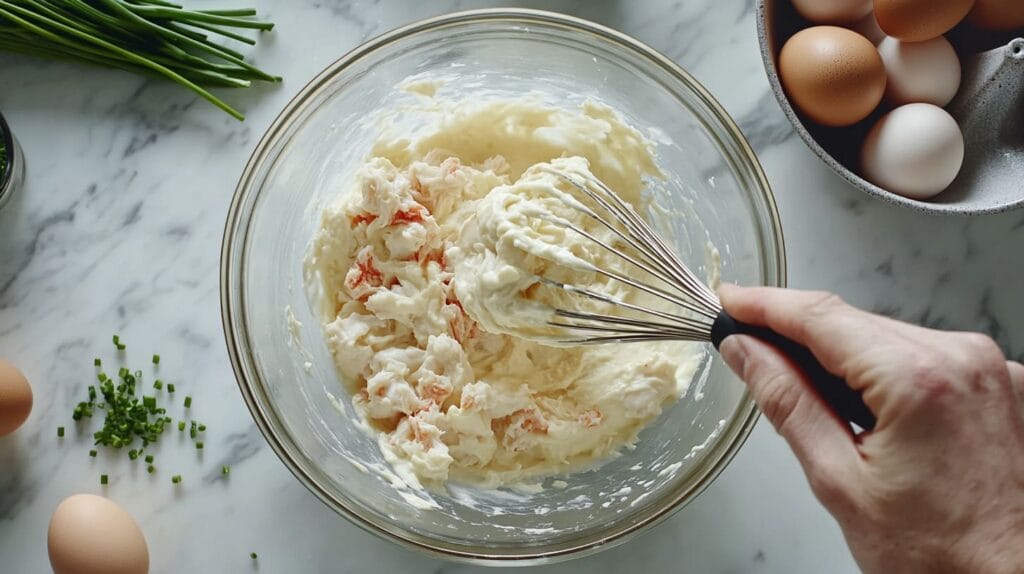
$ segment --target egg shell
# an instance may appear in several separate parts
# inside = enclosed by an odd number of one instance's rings
[[[964,141],[961,131],[954,118],[943,109],[931,104],[915,103],[898,107],[881,118],[869,132],[863,145],[861,160],[863,173],[866,179],[887,190],[914,199],[928,199],[946,189],[956,178],[964,160]]]
[[[48,533],[48,549],[51,565],[55,574],[146,574],[149,569],[149,553],[144,536],[134,519],[116,503],[104,497],[88,494],[77,494],[67,498],[59,504],[50,521]]]
[[[935,38],[948,32],[965,18],[972,8],[975,0],[874,0],[874,10],[879,26],[888,35],[908,42],[919,42]]]
[[[968,17],[969,21],[976,27],[988,30],[1011,30],[1024,27],[1024,0],[977,0]]]
[[[861,18],[872,9],[872,0],[793,0],[792,4],[799,14],[809,21],[816,23],[846,23],[855,21]]]
[[[33,401],[33,396],[31,388],[25,376],[10,362],[0,359],[0,436],[8,435],[18,429],[25,421],[31,412]]]
[[[944,36],[921,42],[905,42],[889,36],[878,45],[878,50],[885,65],[887,76],[886,99],[896,105],[911,103],[930,103],[941,107],[949,103],[957,93],[961,79],[961,68],[959,59],[953,47]]]
[[[848,29],[832,26],[816,26],[799,31],[787,41],[780,52],[778,69],[780,78],[787,95],[796,108],[816,123],[834,127],[851,125],[867,117],[879,104],[884,94],[886,79],[884,65],[874,45],[864,37]]]
[[[880,29],[873,11],[871,11],[864,17],[848,25],[847,27],[863,36],[877,46],[880,42],[888,36]]]

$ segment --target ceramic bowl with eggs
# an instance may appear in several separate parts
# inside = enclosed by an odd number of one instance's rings
[[[1024,2],[1012,0],[758,0],[758,33],[769,83],[786,116],[811,150],[855,187],[887,201],[931,213],[978,214],[999,212],[1024,206],[1024,189],[1019,183],[1024,177]]]

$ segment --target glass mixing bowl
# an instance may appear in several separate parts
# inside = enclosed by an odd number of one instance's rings
[[[574,107],[588,99],[608,104],[657,143],[656,160],[669,179],[653,188],[663,206],[697,216],[662,221],[683,258],[703,275],[707,241],[721,252],[721,279],[744,284],[784,285],[784,249],[775,202],[757,159],[732,120],[706,90],[670,60],[623,34],[576,18],[528,10],[485,10],[460,13],[427,20],[390,32],[354,50],[321,73],[286,107],[260,142],[242,176],[229,212],[223,243],[221,281],[223,320],[229,351],[242,394],[266,439],[298,479],[327,505],[369,531],[405,545],[450,558],[486,562],[538,562],[585,554],[615,544],[671,515],[706,488],[738,450],[758,418],[750,396],[715,353],[707,353],[691,390],[642,433],[637,446],[594,468],[562,477],[567,486],[531,492],[454,487],[444,493],[431,493],[433,507],[424,508],[421,495],[393,487],[378,444],[359,425],[321,335],[319,319],[303,284],[303,256],[318,225],[320,209],[343,189],[379,134],[378,113],[397,109],[416,96],[395,88],[407,79],[435,74],[457,79],[439,87],[438,98],[520,98],[529,91],[555,105]]]

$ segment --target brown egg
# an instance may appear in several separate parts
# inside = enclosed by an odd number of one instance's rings
[[[805,29],[792,36],[782,48],[779,58],[779,75],[787,95],[796,108],[816,123],[834,127],[851,125],[865,118],[879,105],[886,87],[886,74],[883,62],[875,46],[863,36],[844,28],[829,26],[817,26]]]
[[[0,436],[10,434],[20,427],[28,417],[32,409],[33,397],[31,389],[26,378],[15,366],[8,362],[0,359]]]
[[[874,10],[879,26],[889,35],[904,41],[919,42],[935,38],[946,33],[963,20],[973,7],[975,0],[874,0]],[[1016,2],[1022,0],[1006,0]]]
[[[48,532],[48,553],[54,574],[147,574],[149,567],[148,548],[142,532],[132,517],[116,503],[104,497],[88,494],[78,494],[66,498],[55,510],[50,522]]]
[[[1024,0],[977,0],[968,17],[970,22],[976,27],[991,30],[1012,30],[1018,28],[1024,28]]]

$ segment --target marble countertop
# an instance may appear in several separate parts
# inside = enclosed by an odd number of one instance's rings
[[[0,442],[0,571],[16,574],[48,571],[45,528],[57,501],[74,492],[104,493],[126,507],[145,528],[154,572],[476,572],[479,568],[426,558],[366,534],[321,504],[295,480],[262,439],[239,396],[222,337],[218,291],[220,241],[226,211],[238,176],[258,139],[280,109],[315,73],[358,43],[390,28],[430,15],[492,4],[482,1],[245,0],[279,25],[253,53],[260,67],[286,75],[283,85],[225,94],[249,116],[240,124],[175,85],[116,72],[0,54],[0,107],[24,148],[29,166],[26,188],[0,214],[0,355],[19,364],[33,384],[37,403],[25,427]],[[752,1],[540,1],[496,2],[567,12],[623,30],[677,60],[710,89],[736,119],[759,154],[777,196],[786,234],[791,286],[832,289],[856,304],[930,326],[987,331],[1015,358],[1024,358],[1024,267],[1018,263],[1024,244],[1024,211],[971,219],[928,216],[871,199],[830,173],[796,137],[770,94],[758,53]],[[609,572],[856,572],[835,522],[815,502],[793,456],[763,419],[740,454],[709,490],[671,520],[629,543],[588,558],[535,570]],[[112,357],[111,332],[126,338],[130,360],[141,365],[159,351],[162,372],[174,373],[194,398],[193,415],[211,423],[203,456],[165,443],[157,454],[161,465],[185,476],[182,488],[172,488],[166,471],[153,476],[133,471],[124,457],[89,459],[87,438],[70,433],[61,444],[55,435],[91,380],[93,356]],[[109,487],[98,484],[101,471],[112,475]],[[219,475],[222,464],[233,467],[227,480]]]

